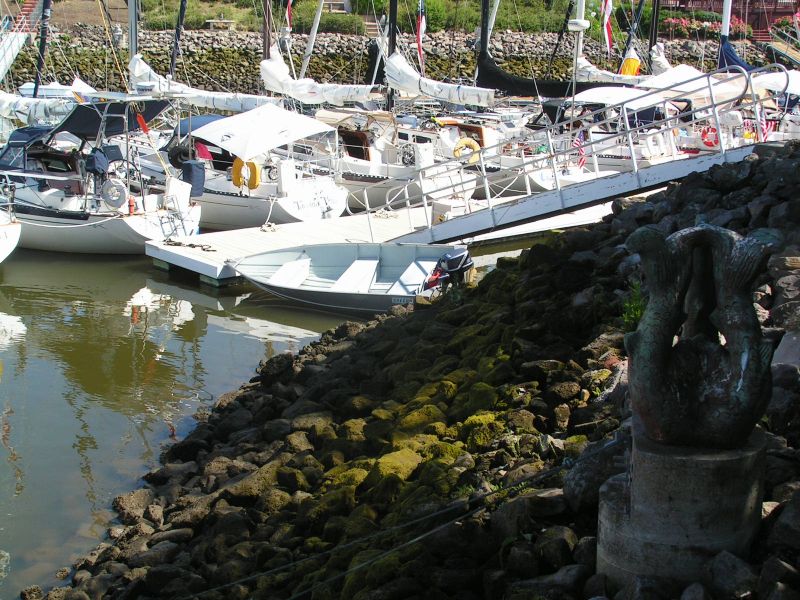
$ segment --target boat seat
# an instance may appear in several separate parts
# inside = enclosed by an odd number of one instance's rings
[[[416,294],[419,290],[420,286],[435,267],[437,263],[436,259],[427,261],[416,261],[410,264],[393,285],[389,289],[386,293],[389,295],[407,295]]]
[[[269,279],[267,284],[283,287],[290,287],[294,288],[299,287],[309,276],[311,258],[304,258],[284,263]]]
[[[331,291],[362,293],[367,293],[374,280],[379,261],[376,259],[358,259],[353,262],[331,286]]]

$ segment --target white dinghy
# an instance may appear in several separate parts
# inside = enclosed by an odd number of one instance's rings
[[[423,291],[430,278],[432,285],[446,279],[457,282],[473,264],[464,246],[390,243],[335,243],[303,246],[260,253],[244,258],[233,266],[241,275],[257,286],[279,297],[323,309],[374,313],[387,311],[394,305],[414,304],[415,296]]]

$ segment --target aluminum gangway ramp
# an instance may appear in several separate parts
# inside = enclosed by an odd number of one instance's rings
[[[27,44],[41,17],[42,0],[26,0],[16,17],[13,25],[10,29],[0,32],[0,82],[4,79],[22,48]]]
[[[715,165],[741,161],[754,151],[754,144],[720,153],[702,155],[645,167],[633,172],[619,173],[584,182],[575,183],[556,190],[541,192],[450,219],[396,238],[390,241],[405,243],[443,243],[470,238],[480,234],[496,231],[591,206],[611,199],[662,186],[671,181],[682,178],[692,173],[705,171]]]

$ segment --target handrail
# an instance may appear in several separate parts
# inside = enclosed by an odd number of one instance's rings
[[[749,138],[725,131],[736,128],[726,124],[729,114],[751,113],[753,122],[758,123],[767,116],[763,102],[776,98],[786,91],[789,82],[787,70],[780,65],[774,64],[748,72],[738,66],[701,75],[679,83],[673,88],[645,91],[621,103],[604,107],[581,115],[580,121],[589,122],[573,133],[584,132],[584,142],[573,145],[565,135],[565,122],[556,123],[534,133],[504,140],[497,145],[480,149],[479,154],[480,165],[492,163],[493,158],[504,153],[504,147],[515,144],[527,144],[535,140],[547,140],[547,150],[544,154],[524,155],[518,168],[523,170],[549,168],[554,172],[557,189],[562,189],[558,174],[563,168],[574,163],[581,149],[589,159],[594,156],[596,148],[608,148],[609,137],[623,139],[628,147],[635,173],[638,167],[635,149],[656,135],[673,135],[678,128],[689,128],[693,131],[703,127],[714,127],[717,143],[697,146],[691,150],[696,153],[713,153],[724,154],[728,149],[764,140],[761,127],[755,127],[755,135]],[[406,206],[418,206],[431,197],[457,189],[454,185],[444,186],[415,195],[408,194],[409,188],[424,178],[425,171],[436,168],[436,175],[462,172],[467,165],[467,158],[460,160],[452,159],[418,170],[418,176],[392,189],[402,195]],[[683,110],[675,108],[670,112],[664,111],[664,116],[642,124],[631,124],[630,116],[647,108],[671,105],[687,96],[692,96],[699,101]],[[785,74],[786,80],[782,91],[761,97],[753,87],[752,76],[775,71]],[[592,129],[608,128],[608,136],[593,140]],[[391,209],[392,205],[388,204],[368,208],[367,213]],[[674,140],[670,140],[670,152],[673,157],[677,154]],[[368,190],[382,184],[377,183],[365,187],[363,193],[366,199]],[[597,161],[592,159],[595,173],[598,174]],[[728,93],[726,97],[721,97],[720,90]],[[692,92],[680,92],[679,87]],[[723,91],[717,86],[726,85]],[[564,147],[558,148],[557,140]]]

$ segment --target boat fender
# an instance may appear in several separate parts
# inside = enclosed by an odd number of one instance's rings
[[[100,195],[104,202],[109,206],[115,209],[121,209],[127,200],[128,194],[128,189],[124,182],[115,178],[111,178],[102,183]]]
[[[716,128],[712,126],[704,126],[701,131],[701,140],[705,146],[711,148],[715,147],[719,145],[719,136],[718,132]]]
[[[168,159],[170,164],[177,169],[180,169],[185,162],[191,159],[191,154],[190,150],[187,146],[179,144],[169,149],[168,154]]]
[[[469,149],[471,152],[468,159],[468,164],[473,164],[477,162],[479,157],[478,153],[481,148],[477,141],[468,137],[461,137],[455,145],[453,151],[453,156],[456,158],[460,158],[464,152],[465,149]]]
[[[135,199],[132,195],[128,195],[128,214],[132,216],[135,212],[136,205],[135,203]]]
[[[260,183],[260,169],[251,161],[246,162],[236,156],[233,164],[231,178],[233,185],[240,188],[245,185],[251,190],[256,189]],[[247,171],[247,177],[246,182],[243,172],[246,165]]]

